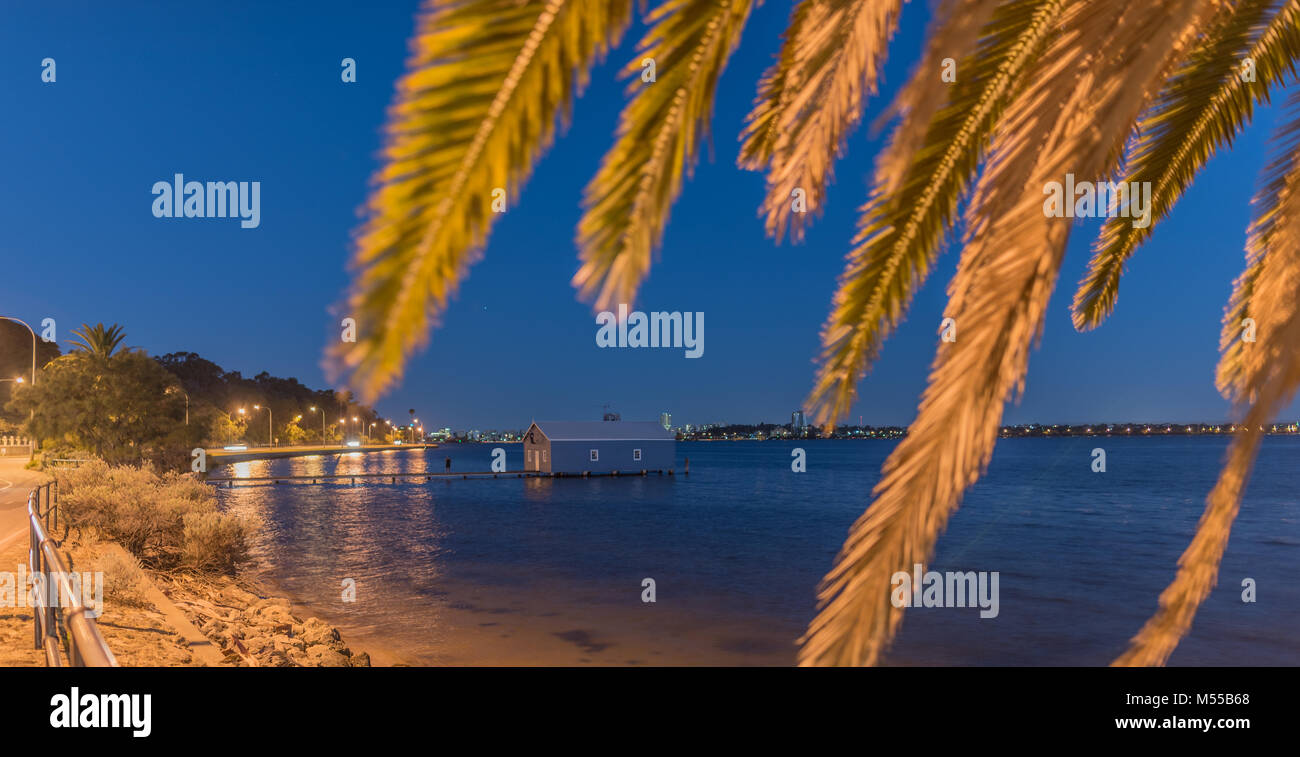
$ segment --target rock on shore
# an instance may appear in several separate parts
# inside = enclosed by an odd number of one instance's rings
[[[315,617],[301,618],[292,614],[290,603],[285,599],[264,595],[229,578],[211,581],[180,578],[168,583],[163,590],[191,619],[206,636],[219,646],[229,665],[241,666],[276,667],[370,667],[369,654],[352,651],[344,642],[338,629]]]

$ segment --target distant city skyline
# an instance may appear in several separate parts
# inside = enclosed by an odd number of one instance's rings
[[[57,320],[60,345],[83,322],[121,323],[131,344],[156,355],[189,350],[247,377],[265,371],[316,387],[332,386],[321,367],[323,350],[338,339],[350,244],[381,143],[380,129],[405,59],[418,1],[368,7],[324,1],[309,14],[277,4],[245,8],[88,6],[73,14],[46,4],[20,4],[0,31],[0,56],[12,105],[0,129],[0,159],[21,181],[0,185],[0,219],[6,224],[0,315]],[[788,20],[789,7],[770,2],[755,9],[721,81],[712,128],[713,142],[673,209],[662,252],[633,309],[705,313],[707,352],[690,360],[680,350],[599,348],[595,310],[577,299],[569,282],[578,266],[573,240],[583,192],[610,144],[625,97],[616,72],[636,55],[639,21],[593,76],[569,126],[495,229],[484,254],[399,386],[375,403],[382,416],[403,420],[412,406],[429,427],[521,428],[536,418],[600,419],[606,403],[628,420],[655,420],[666,410],[680,423],[787,419],[811,390],[820,335],[883,138],[864,125],[852,135],[819,219],[802,245],[773,244],[755,213],[764,192],[764,176],[736,169],[737,136]],[[1220,321],[1233,279],[1244,269],[1243,232],[1277,106],[1260,107],[1230,153],[1214,158],[1171,215],[1129,263],[1114,316],[1096,332],[1076,333],[1067,314],[1072,289],[1083,273],[1099,223],[1077,220],[1040,346],[1030,359],[1025,396],[1007,407],[1003,423],[1228,421],[1230,407],[1214,388]],[[958,255],[945,254],[868,376],[845,423],[907,426],[924,388]],[[174,176],[260,182],[258,227],[231,220],[154,218],[154,183]],[[876,120],[917,59],[929,11],[925,3],[909,3],[891,47],[880,93],[868,102],[863,124]],[[357,81],[344,85],[337,74],[342,57],[356,59]],[[39,61],[58,58],[58,83],[41,83]],[[184,128],[141,129],[141,124],[172,124],[184,113]],[[185,67],[158,67],[157,60],[186,60]]]

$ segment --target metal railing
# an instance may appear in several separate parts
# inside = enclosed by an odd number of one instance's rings
[[[80,593],[70,580],[70,573],[58,551],[59,542],[49,536],[47,529],[57,529],[59,513],[57,481],[51,481],[32,490],[28,498],[29,531],[30,535],[29,568],[33,577],[42,576],[41,584],[33,594],[34,636],[35,648],[44,650],[48,666],[61,667],[60,646],[65,649],[68,663],[74,667],[118,667],[118,663],[103,639],[93,618],[87,615],[89,609],[83,605]]]

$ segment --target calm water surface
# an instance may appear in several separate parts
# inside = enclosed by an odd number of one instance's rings
[[[690,456],[691,476],[633,478],[437,480],[428,483],[249,486],[218,491],[225,506],[261,516],[265,526],[254,548],[260,564],[302,603],[362,641],[383,644],[410,664],[791,664],[796,640],[814,614],[814,589],[864,507],[893,441],[678,443],[678,460]],[[910,609],[885,664],[962,665],[1103,665],[1116,656],[1149,616],[1193,533],[1227,445],[1225,437],[1002,439],[988,475],[970,491],[942,537],[931,569],[1000,572],[1000,614],[981,620],[978,608]],[[1266,439],[1215,588],[1170,665],[1300,665],[1300,438]],[[504,447],[511,470],[522,464],[520,445],[486,444],[235,464],[223,472],[233,475],[441,471],[448,455],[457,471],[487,471],[493,447]],[[791,448],[807,450],[807,473],[790,472]],[[1093,447],[1107,450],[1107,472],[1091,472]],[[1255,579],[1258,602],[1241,602],[1241,581]],[[655,580],[657,602],[642,603],[642,580]],[[341,581],[356,580],[356,603],[343,603]]]

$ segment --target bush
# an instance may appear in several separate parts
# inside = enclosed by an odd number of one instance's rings
[[[117,549],[106,549],[95,561],[94,570],[104,573],[104,595],[105,599],[127,606],[138,607],[149,607],[153,604],[147,599],[145,579],[141,572],[140,563],[132,556]]]
[[[62,516],[71,527],[96,529],[107,537],[118,542],[148,567],[163,570],[182,570],[233,574],[240,563],[248,559],[248,537],[253,525],[238,517],[218,512],[214,492],[191,474],[168,473],[160,476],[148,467],[112,466],[97,460],[59,475],[59,499]]]
[[[234,574],[239,562],[247,556],[247,534],[244,522],[235,517],[216,512],[188,513],[183,516],[183,540],[180,564],[182,568],[198,572]]]

